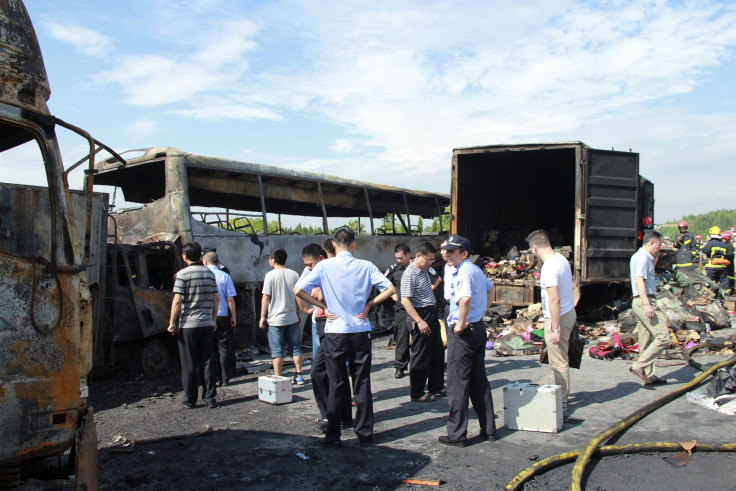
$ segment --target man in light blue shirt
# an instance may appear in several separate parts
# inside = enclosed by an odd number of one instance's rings
[[[327,407],[328,426],[325,438],[320,442],[326,446],[340,446],[340,428],[342,400],[345,396],[344,384],[348,384],[348,375],[345,367],[348,360],[354,373],[353,388],[356,404],[355,432],[358,436],[362,446],[370,446],[373,441],[373,408],[370,381],[371,359],[370,323],[367,319],[367,314],[373,306],[387,299],[395,292],[395,288],[385,276],[371,262],[353,258],[355,243],[354,233],[346,226],[335,231],[334,238],[337,256],[317,263],[308,276],[294,288],[295,295],[304,301],[324,309],[328,317],[323,343],[330,386]],[[321,290],[325,302],[313,298],[309,293],[318,286]],[[382,292],[372,300],[367,301],[374,286]]]
[[[643,238],[642,246],[632,257],[630,263],[631,284],[633,297],[632,302],[632,310],[638,321],[639,356],[629,369],[632,373],[644,381],[644,385],[658,385],[667,383],[667,379],[656,377],[654,364],[656,360],[669,345],[670,336],[666,316],[656,305],[657,287],[654,265],[659,254],[662,242],[661,235],[654,231],[648,231]]]
[[[203,254],[203,264],[209,268],[215,275],[217,285],[219,302],[214,335],[214,356],[220,365],[220,380],[223,386],[228,386],[235,370],[235,355],[233,341],[233,329],[236,325],[236,312],[234,299],[236,292],[231,276],[220,269],[219,256],[214,250]]]
[[[447,263],[454,268],[450,275],[450,297],[447,338],[447,395],[450,408],[447,425],[447,436],[439,436],[439,442],[447,445],[458,446],[466,446],[469,404],[468,399],[472,402],[480,424],[480,437],[489,441],[496,441],[496,430],[490,386],[486,377],[484,360],[487,337],[486,329],[482,319],[491,303],[493,285],[480,269],[468,260],[471,244],[467,238],[453,234],[441,249],[446,251],[445,256]]]

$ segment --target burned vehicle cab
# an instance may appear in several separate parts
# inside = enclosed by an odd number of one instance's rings
[[[581,288],[625,284],[629,275],[629,257],[635,252],[638,228],[644,210],[651,214],[653,207],[653,184],[639,176],[639,155],[631,152],[595,150],[580,142],[563,143],[484,146],[453,150],[451,201],[451,231],[468,237],[475,248],[473,254],[498,259],[514,248],[522,253],[529,248],[524,238],[533,230],[546,229],[553,244],[570,260],[577,301],[580,297]],[[538,280],[527,276],[523,279],[494,279],[495,303],[522,307],[538,300]]]
[[[139,244],[120,244],[113,241],[107,247],[107,280],[103,330],[97,338],[95,368],[107,372],[126,364],[132,364],[131,368],[136,371],[141,369],[147,373],[157,373],[169,369],[175,340],[165,329],[169,325],[170,309],[173,297],[174,274],[183,267],[179,252],[180,248],[177,242],[161,241]]]
[[[96,439],[91,413],[86,406],[87,378],[92,366],[93,320],[86,270],[89,262],[92,217],[91,190],[84,197],[88,213],[83,222],[83,242],[79,241],[73,218],[74,207],[69,193],[54,127],[64,123],[51,116],[46,104],[50,94],[46,73],[34,30],[24,5],[18,0],[0,1],[0,157],[12,165],[25,168],[34,165],[46,172],[48,189],[0,183],[0,487],[17,485],[28,472],[41,472],[50,461],[57,461],[72,447],[77,458],[69,463],[69,474],[75,474],[79,485],[95,487],[96,483]],[[29,162],[29,155],[35,155],[35,162]]]

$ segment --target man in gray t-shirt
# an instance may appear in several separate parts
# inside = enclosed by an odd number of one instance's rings
[[[284,267],[288,256],[284,249],[280,248],[271,252],[269,256],[269,263],[273,269],[266,274],[262,291],[261,314],[259,326],[262,330],[268,327],[268,337],[273,363],[274,374],[280,376],[283,369],[283,359],[282,346],[284,342],[291,348],[296,372],[292,382],[303,386],[301,341],[299,334],[299,327],[301,319],[300,313],[293,290],[299,278],[298,274],[294,271]]]
[[[196,243],[187,243],[182,249],[182,258],[188,266],[176,274],[169,325],[167,330],[173,335],[178,334],[178,341],[181,364],[181,377],[184,390],[184,407],[194,408],[198,393],[198,370],[203,368],[203,399],[210,409],[216,407],[215,369],[213,355],[213,333],[215,329],[218,303],[218,296],[215,275],[201,263],[201,247]]]

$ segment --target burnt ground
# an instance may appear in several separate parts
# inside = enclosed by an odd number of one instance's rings
[[[487,354],[486,366],[493,393],[500,439],[492,443],[473,438],[467,448],[444,447],[436,439],[445,433],[447,402],[443,399],[427,404],[409,402],[407,378],[393,379],[393,351],[387,349],[387,337],[374,339],[372,383],[374,398],[376,446],[361,449],[352,430],[343,433],[343,448],[323,448],[317,443],[321,435],[314,425],[319,417],[308,376],[306,385],[294,388],[294,402],[276,407],[258,400],[257,374],[237,376],[228,388],[218,387],[219,408],[209,409],[200,401],[196,409],[185,410],[177,372],[153,378],[121,376],[92,388],[91,403],[95,409],[99,446],[100,478],[102,489],[421,489],[426,487],[402,484],[404,478],[443,480],[442,489],[503,489],[510,480],[536,460],[583,447],[592,436],[651,401],[691,380],[698,372],[678,360],[658,360],[658,375],[668,377],[673,384],[645,389],[628,371],[631,362],[619,360],[607,362],[584,357],[582,369],[572,371],[572,412],[562,431],[558,434],[505,430],[502,387],[513,381],[544,383],[551,381],[548,367],[539,365],[536,356],[501,358]],[[661,458],[676,452],[603,458],[592,462],[585,478],[586,489],[731,489],[736,478],[736,453],[696,454],[687,467],[674,468]],[[690,403],[683,397],[655,411],[618,438],[617,444],[693,440],[716,444],[736,440],[735,418]],[[528,483],[526,489],[568,489],[572,464],[553,469]],[[479,429],[472,411],[468,436],[476,435]],[[721,361],[726,358],[704,354],[699,362]]]

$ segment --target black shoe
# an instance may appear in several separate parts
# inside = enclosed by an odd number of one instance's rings
[[[321,419],[317,424],[318,429],[319,429],[325,433],[329,426],[329,423],[327,419]]]
[[[374,443],[374,441],[373,437],[368,437],[370,438],[360,439],[360,446],[363,448],[371,447]]]
[[[467,440],[465,439],[452,440],[447,436],[440,436],[438,439],[439,442],[445,445],[451,446],[466,447],[467,445]]]
[[[210,410],[211,409],[217,408],[217,404],[216,400],[211,400],[213,401],[206,401],[207,406]]]
[[[324,447],[336,448],[341,447],[341,441],[339,440],[327,440],[327,438],[322,438],[324,439],[319,440],[320,445]]]
[[[183,402],[183,406],[187,409],[191,409],[195,408],[195,404],[190,402]]]
[[[404,377],[405,376],[405,372],[403,369],[397,368],[395,371],[394,378],[396,379],[400,379]]]
[[[478,437],[487,441],[492,442],[498,440],[498,436],[496,434],[490,435],[484,432],[480,432],[482,433],[479,433]]]

